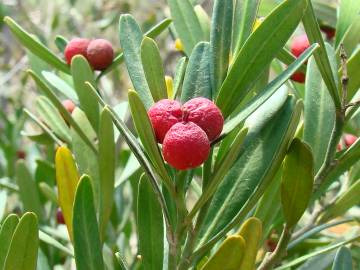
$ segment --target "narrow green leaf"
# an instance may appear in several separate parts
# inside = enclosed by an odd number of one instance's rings
[[[347,247],[344,246],[339,248],[335,256],[334,262],[332,268],[332,270],[352,270],[353,268],[353,266],[351,252]]]
[[[138,94],[134,91],[130,90],[128,96],[132,117],[138,134],[141,141],[151,161],[156,169],[157,169],[165,184],[169,187],[172,185],[172,181],[165,167],[164,162],[157,144],[155,135],[150,121],[146,110]]]
[[[68,43],[68,40],[64,37],[60,35],[57,35],[55,39],[55,44],[61,53],[64,53],[65,48]]]
[[[303,18],[303,24],[307,35],[309,39],[310,43],[317,43],[320,45],[320,49],[315,52],[314,55],[318,67],[329,92],[334,102],[336,108],[340,108],[340,98],[338,89],[337,84],[337,74],[332,68],[323,38],[314,11],[311,1],[307,0],[308,5],[305,14]]]
[[[22,45],[24,46],[35,55],[47,63],[60,70],[66,73],[70,73],[69,67],[64,61],[60,59],[46,47],[35,38],[34,38],[28,33],[11,18],[9,17],[5,17],[4,20],[6,24],[7,24],[11,31]]]
[[[141,99],[147,109],[151,107],[153,103],[153,99],[146,78],[142,63],[141,62],[141,45],[143,38],[143,34],[139,26],[133,17],[130,14],[120,15],[119,30],[120,42],[124,52],[125,61],[130,78],[135,89],[138,92]]]
[[[244,251],[246,247],[246,243],[242,237],[237,235],[234,235],[227,238],[222,244],[216,252],[209,259],[206,263],[200,270],[220,270],[218,269],[234,270],[243,269],[240,266],[243,259],[247,259],[244,255]]]
[[[81,178],[76,191],[72,220],[74,236],[74,247],[76,267],[80,270],[102,270],[104,267],[100,238],[94,203],[94,196],[90,177],[85,175],[81,177]]]
[[[235,46],[233,55],[235,56],[237,55],[247,39],[251,34],[253,30],[256,19],[257,13],[259,8],[260,0],[236,0],[236,6],[235,10],[234,21],[239,23],[238,30],[237,28],[238,33],[234,37],[233,41]]]
[[[44,182],[40,182],[39,184],[39,188],[41,192],[46,198],[47,199],[56,205],[58,204],[58,200],[57,195],[53,189],[46,183]]]
[[[205,42],[200,42],[194,49],[190,57],[189,62],[187,66],[182,89],[181,98],[181,102],[184,103],[189,100],[196,97],[205,97],[211,99],[212,95],[210,75],[210,64],[209,59],[210,47],[209,43]]]
[[[186,70],[187,65],[187,61],[188,62],[186,57],[181,57],[183,58],[180,58],[176,66],[176,68],[174,78],[174,96],[173,98],[179,97],[181,94],[181,86],[182,86]]]
[[[204,40],[204,37],[202,29],[193,7],[189,1],[190,0],[167,0],[175,27],[181,41],[184,45],[186,54],[190,55],[193,49],[197,43]]]
[[[115,256],[119,264],[120,268],[120,270],[128,270],[128,268],[125,260],[118,251],[117,253],[116,251]]]
[[[105,237],[106,226],[109,220],[112,209],[114,197],[115,167],[115,145],[113,124],[110,112],[107,108],[104,108],[101,113],[99,133],[99,155],[98,160],[99,164],[100,184],[100,215],[99,220],[100,226],[100,231],[103,240],[104,235]]]
[[[15,230],[19,222],[19,218],[14,214],[10,214],[6,218],[1,225],[0,236],[0,244],[1,242],[0,249],[0,269],[3,269],[5,261],[11,241]]]
[[[204,41],[209,41],[210,39],[210,34],[211,24],[209,15],[207,13],[201,5],[197,5],[193,7],[198,19],[201,26],[204,37]]]
[[[255,83],[257,79],[268,66],[278,52],[285,44],[301,20],[307,5],[307,0],[288,0],[279,5],[261,24],[255,32],[253,32],[235,58],[233,63],[225,80],[221,87],[216,103],[222,111],[226,119],[247,94]]]
[[[157,45],[154,40],[148,37],[144,37],[144,38],[141,44],[141,55],[142,65],[144,69],[145,76],[147,81],[153,98],[155,102],[159,101],[159,100],[167,98],[167,90],[165,80],[165,76],[162,62],[159,49]]]
[[[44,96],[39,96],[36,100],[36,109],[41,118],[52,130],[58,137],[70,145],[71,141],[70,131],[66,123],[56,108],[51,102],[49,99]]]
[[[144,269],[153,270],[162,269],[164,252],[164,231],[162,211],[156,196],[151,186],[149,179],[144,174],[140,179],[138,192],[137,213],[137,219],[139,243],[140,253],[142,257],[142,264]]]
[[[58,241],[56,240],[52,237],[45,233],[40,230],[39,233],[39,240],[58,249],[62,251],[66,254],[72,257],[74,257],[74,252],[67,247],[66,247]]]
[[[317,66],[314,58],[312,57],[309,62],[305,88],[305,95],[304,126],[304,141],[311,147],[314,158],[314,165],[315,173],[319,170],[325,159],[328,146],[335,122],[335,106],[323,80],[321,78],[321,74]]]
[[[215,97],[217,92],[225,78],[227,74],[229,63],[230,54],[231,46],[232,24],[232,16],[229,16],[229,14],[233,14],[233,0],[216,0],[214,4],[212,20],[211,24],[210,45],[210,55],[211,61],[210,69],[212,84],[212,88]]]
[[[76,91],[65,81],[52,72],[46,71],[42,71],[42,74],[45,79],[62,94],[68,98],[74,101],[74,102],[78,103],[78,99]]]
[[[295,56],[290,53],[287,49],[284,48],[280,50],[276,57],[277,57],[278,61],[279,60],[283,63],[287,65],[289,65],[297,59]],[[304,63],[299,69],[299,71],[303,71],[301,72],[306,73],[306,66]]]
[[[314,174],[313,166],[314,160],[310,148],[299,139],[295,138],[292,143],[285,158],[281,186],[281,197],[282,207],[285,219],[288,226],[291,227],[295,226],[305,211],[309,203],[313,188]]]
[[[29,212],[34,212],[37,216],[42,217],[42,209],[39,197],[39,193],[35,182],[29,170],[25,164],[24,160],[19,160],[16,164],[16,180],[19,187],[20,198],[23,204],[24,211]]]
[[[338,48],[346,32],[351,25],[355,20],[356,19],[358,20],[360,8],[360,2],[356,0],[341,0],[339,6],[340,4],[339,10],[338,19],[336,27],[335,46],[335,48]]]
[[[359,13],[351,25],[346,32],[341,42],[344,46],[345,51],[350,57],[357,48],[360,42],[360,38],[358,34],[360,31],[360,13]],[[336,53],[339,57],[340,46],[336,49]],[[360,12],[360,8],[359,11]]]
[[[71,65],[71,71],[74,83],[74,87],[76,91],[79,98],[81,108],[85,113],[91,124],[96,132],[98,131],[99,121],[99,107],[95,97],[88,91],[86,85],[85,87],[85,82],[88,82],[95,86],[94,74],[89,64],[85,58],[81,55],[77,55],[72,58]]]
[[[36,216],[33,212],[29,212],[24,214],[16,228],[13,236],[11,242],[5,262],[4,266],[4,270],[30,270],[36,269],[37,261],[37,256],[39,243],[38,234],[38,221]]]

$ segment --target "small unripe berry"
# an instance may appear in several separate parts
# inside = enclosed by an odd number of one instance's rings
[[[114,55],[114,50],[113,52],[112,44],[108,41],[104,39],[95,39],[90,42],[87,48],[87,58],[91,66],[96,70],[103,70],[105,69],[112,63]]]
[[[345,134],[344,139],[345,144],[347,148],[351,146],[351,145],[355,143],[358,138],[358,137],[355,136],[351,134]]]
[[[178,101],[167,99],[163,99],[154,104],[148,111],[148,115],[152,124],[158,143],[162,143],[166,134],[171,127],[182,120],[182,114],[181,105]]]
[[[188,101],[183,105],[182,109],[184,113],[188,113],[188,116],[183,120],[189,121],[194,123],[204,130],[207,135],[209,140],[212,141],[218,137],[221,133],[223,128],[224,119],[220,110],[212,101],[206,98],[201,97],[197,97]]]
[[[185,170],[198,167],[207,159],[209,154],[210,148],[210,144],[208,138],[206,134],[200,127],[195,124],[191,122],[181,122],[172,126],[166,135],[163,144],[163,149],[162,149],[164,158],[171,166],[179,170]]]
[[[77,55],[81,55],[87,58],[87,49],[90,42],[90,40],[89,39],[81,38],[75,38],[70,41],[65,48],[64,53],[67,64],[71,64],[71,59],[72,61],[73,56]]]
[[[59,224],[65,224],[65,220],[62,212],[60,208],[58,208],[57,211],[56,216],[58,225]]]
[[[310,47],[310,44],[306,34],[302,35],[301,35],[294,38],[292,43],[291,46],[291,52],[297,57],[299,57],[306,49]]]
[[[64,100],[62,103],[62,104],[67,111],[71,114],[74,110],[76,106],[75,105],[70,99],[66,99],[68,100]]]

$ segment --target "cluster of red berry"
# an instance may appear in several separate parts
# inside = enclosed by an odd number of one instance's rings
[[[114,53],[112,46],[110,42],[104,39],[97,39],[91,40],[83,38],[75,38],[70,41],[67,45],[64,52],[67,63],[70,64],[72,58],[76,55],[81,55],[85,57],[94,70],[103,70],[107,68],[113,61]]]
[[[181,106],[179,102],[175,100],[164,99],[157,102],[149,109],[148,114],[154,130],[158,142],[163,144],[162,150],[164,158],[171,166],[179,170],[184,170],[197,167],[203,163],[208,157],[210,150],[210,143],[220,135],[223,128],[224,120],[220,109],[210,100],[202,97],[198,97],[188,101]]]

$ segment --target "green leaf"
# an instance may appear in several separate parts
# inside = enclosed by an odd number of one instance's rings
[[[221,87],[216,103],[222,111],[226,119],[247,94],[255,83],[257,79],[268,66],[278,52],[285,44],[299,23],[303,15],[307,5],[307,0],[288,0],[279,5],[261,24],[255,32],[253,32],[235,58],[233,63],[225,80]]]
[[[12,32],[21,44],[25,47],[31,52],[47,63],[60,70],[66,73],[70,73],[69,67],[64,61],[60,59],[46,47],[35,38],[34,38],[28,33],[11,18],[9,17],[5,17],[4,20]]]
[[[151,270],[155,270],[162,269],[163,265],[164,247],[164,234],[163,217],[161,207],[153,190],[149,180],[144,174],[140,179],[138,192],[137,213],[137,221],[140,253],[142,257],[142,264],[144,269]]]
[[[181,86],[182,86],[186,70],[187,64],[188,62],[186,57],[183,57],[179,59],[177,64],[176,67],[174,78],[174,96],[173,98],[180,96],[181,92]]]
[[[166,18],[154,26],[148,31],[144,35],[151,38],[154,38],[161,34],[163,31],[167,29],[170,24],[171,24],[172,20],[168,18]],[[110,66],[109,66],[98,75],[97,80],[98,80],[103,76],[110,72],[114,69],[124,61],[124,55],[122,52],[116,56]]]
[[[165,76],[162,62],[159,49],[157,45],[154,40],[148,37],[144,37],[144,38],[141,44],[141,56],[142,64],[147,82],[153,98],[155,102],[159,101],[159,100],[167,98],[167,90],[165,80]]]
[[[351,56],[355,50],[356,50],[358,45],[360,42],[360,38],[358,34],[360,30],[360,14],[358,14],[356,19],[353,22],[346,32],[341,42],[344,46],[345,51],[347,55]],[[339,56],[340,47],[338,47],[335,54]]]
[[[128,269],[125,259],[124,260],[123,256],[121,256],[120,252],[116,252],[115,255],[116,258],[119,264],[120,268],[120,270],[128,270]]]
[[[29,70],[28,72],[30,76],[34,79],[39,88],[58,110],[64,118],[66,122],[70,124],[79,135],[82,139],[92,150],[92,151],[96,153],[97,151],[94,145],[93,144],[83,132],[81,128],[79,126],[74,120],[71,116],[69,112],[65,109],[61,102],[56,96],[50,88],[45,84],[43,80],[36,75],[33,71]]]
[[[340,196],[335,202],[335,203],[328,207],[324,213],[321,217],[319,222],[323,223],[329,220],[337,217],[343,214],[348,210],[354,206],[360,203],[360,181],[357,181],[341,195]]]
[[[243,252],[243,257],[245,258],[238,269],[245,270],[253,270],[255,267],[256,258],[261,239],[262,239],[262,224],[260,220],[254,217],[251,217],[244,222],[240,228],[237,234],[243,238],[245,242],[246,246],[245,250]]]
[[[266,101],[277,91],[282,92],[282,96],[286,97],[287,93],[285,88],[284,90],[279,89],[303,63],[307,62],[306,61],[318,47],[318,44],[314,44],[309,48],[293,63],[282,73],[271,82],[256,96],[247,103],[241,111],[232,118],[225,122],[221,137],[220,138],[224,137],[228,134],[242,122],[252,113],[257,109]]]
[[[100,226],[100,231],[103,239],[105,235],[106,226],[109,220],[112,209],[113,203],[114,194],[115,170],[115,151],[116,147],[115,145],[113,124],[110,112],[105,107],[101,113],[100,121],[99,136],[99,155],[98,160],[99,164],[100,186],[100,215],[99,220]]]
[[[220,270],[218,269],[234,270],[243,269],[240,266],[242,261],[245,257],[244,251],[246,247],[246,243],[242,237],[237,235],[234,235],[227,238],[222,244],[216,252],[209,259],[206,263],[200,270]]]
[[[278,61],[279,60],[283,63],[287,65],[289,65],[297,59],[295,56],[290,53],[287,49],[284,48],[280,50],[276,57],[277,57]],[[304,63],[299,69],[299,71],[303,71],[301,72],[306,73],[306,66]]]
[[[0,249],[0,269],[4,269],[4,265],[8,251],[14,232],[19,222],[19,218],[14,214],[10,214],[6,218],[1,225],[0,236],[0,244],[1,242]]]
[[[276,174],[286,153],[289,143],[292,139],[299,121],[302,104],[296,101],[294,97],[290,96],[285,100],[279,100],[278,95],[274,95],[246,121],[245,126],[249,128],[248,134],[238,158],[223,180],[212,200],[201,231],[201,243],[211,238],[213,239],[208,243],[214,243],[230,229],[235,225],[239,223],[257,203]]]
[[[175,27],[181,41],[184,45],[186,54],[190,55],[192,51],[197,44],[199,42],[204,40],[204,37],[202,29],[193,7],[189,1],[190,0],[167,0]]]
[[[326,25],[331,27],[334,29],[336,28],[337,20],[337,7],[333,5],[329,2],[318,1],[314,1],[313,4],[317,19],[322,22]]]
[[[332,98],[334,102],[336,108],[340,108],[340,100],[339,93],[337,85],[337,73],[333,70],[327,53],[326,48],[314,11],[311,1],[307,0],[308,3],[304,18],[303,19],[303,24],[307,35],[309,39],[310,43],[317,43],[320,45],[320,49],[314,53],[314,57],[323,79]]]
[[[78,103],[78,99],[76,91],[65,81],[52,72],[46,71],[42,71],[42,74],[45,79],[63,95],[77,103]]]
[[[339,248],[335,256],[334,262],[332,268],[332,270],[352,270],[353,268],[353,266],[351,252],[347,247],[343,246],[344,247]]]
[[[342,0],[340,3],[338,18],[336,29],[335,44],[335,48],[338,48],[344,36],[351,25],[355,20],[356,18],[358,21],[358,17],[360,9],[360,2],[356,0]]]
[[[55,192],[48,184],[44,182],[40,182],[39,184],[39,188],[41,192],[45,197],[47,199],[56,205],[58,204],[58,201],[57,196]]]
[[[57,35],[55,39],[55,44],[61,53],[64,53],[66,45],[68,44],[68,40],[64,37],[60,35]]]
[[[19,187],[20,198],[23,204],[24,211],[28,212],[30,211],[36,213],[37,216],[42,217],[42,209],[39,197],[39,193],[35,182],[29,170],[26,166],[24,160],[19,160],[16,164],[16,180]]]
[[[216,0],[214,4],[212,20],[211,24],[210,43],[210,55],[211,61],[210,70],[212,83],[212,87],[215,97],[217,92],[225,78],[227,74],[229,63],[230,54],[231,46],[232,24],[233,17],[228,15],[233,13],[233,0]]]
[[[76,191],[72,221],[74,236],[74,248],[76,265],[78,270],[102,270],[104,267],[100,238],[94,203],[94,196],[90,177],[86,175],[83,175],[80,180]]]
[[[57,184],[58,190],[58,199],[64,218],[68,231],[71,240],[73,239],[72,216],[73,210],[73,206],[77,184],[79,180],[79,176],[76,165],[71,152],[65,147],[59,147],[56,153],[55,159],[56,177]]]
[[[360,49],[358,49],[351,58],[350,57],[347,63],[347,69],[348,75],[350,79],[348,85],[348,92],[347,101],[350,101],[356,94],[360,87],[360,71],[359,67],[360,63]],[[339,78],[342,74],[342,67],[339,72]]]
[[[79,98],[81,108],[85,113],[95,131],[98,131],[99,121],[99,107],[95,97],[89,92],[87,87],[85,86],[85,82],[88,82],[95,86],[94,74],[89,64],[85,58],[81,55],[77,55],[72,58],[71,65],[71,71],[74,83],[74,87],[76,91]]]
[[[323,80],[321,78],[321,74],[313,57],[309,60],[305,89],[305,95],[304,126],[304,133],[303,137],[305,142],[311,147],[314,158],[314,167],[316,173],[319,170],[325,159],[328,146],[335,122],[335,106]]]
[[[36,109],[41,118],[52,130],[58,137],[69,144],[71,143],[71,140],[70,131],[66,123],[56,108],[51,102],[49,99],[44,96],[39,96],[36,100]]]
[[[143,34],[139,26],[135,20],[131,15],[127,14],[125,15],[121,15],[119,24],[119,28],[120,42],[124,52],[125,61],[130,78],[135,89],[138,93],[147,110],[151,107],[153,103],[153,99],[146,78],[142,63],[141,62],[141,45],[143,38]]]
[[[210,34],[211,24],[209,16],[202,6],[201,5],[197,5],[193,7],[198,19],[201,26],[204,37],[204,41],[209,41],[210,39]]]
[[[74,255],[73,251],[63,245],[58,241],[56,240],[52,237],[45,233],[41,231],[39,231],[39,237],[40,241],[41,241],[58,249],[59,250],[63,251],[66,254],[72,257],[74,257]]]
[[[233,41],[235,49],[233,53],[235,57],[237,55],[247,39],[251,34],[253,32],[254,26],[256,19],[257,13],[259,8],[260,0],[236,0],[234,20],[234,24],[238,23],[237,29],[234,33]]]
[[[196,97],[205,97],[211,99],[212,95],[210,75],[210,64],[209,59],[210,47],[209,43],[205,42],[200,42],[194,49],[190,57],[189,62],[187,66],[182,89],[181,98],[181,102],[184,103],[189,100]]]
[[[162,178],[165,184],[169,187],[172,185],[172,181],[165,167],[164,162],[157,144],[155,135],[152,126],[145,108],[138,94],[134,91],[130,90],[128,93],[128,98],[132,116],[137,132],[146,152],[155,168],[159,171],[159,175],[163,177]]]
[[[3,270],[35,270],[37,263],[37,256],[39,243],[38,234],[38,223],[36,215],[34,213],[28,212],[23,215],[18,224],[13,235],[9,249],[6,258]]]
[[[310,148],[299,139],[295,138],[291,144],[284,162],[283,172],[281,184],[281,199],[284,216],[287,224],[290,228],[296,225],[305,211],[309,203],[313,188],[314,174],[313,166],[314,160]]]
[[[279,267],[275,268],[275,270],[288,270],[290,267],[295,266],[308,260],[309,259],[314,257],[320,255],[338,248],[339,247],[343,246],[352,242],[360,240],[360,237],[358,236],[345,241],[344,241],[331,245],[327,247],[313,252],[297,258],[290,262],[283,265]]]

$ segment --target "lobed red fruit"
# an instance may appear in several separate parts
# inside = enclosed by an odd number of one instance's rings
[[[351,145],[355,143],[358,138],[358,137],[355,136],[351,134],[345,134],[344,139],[345,144],[347,148],[351,146]]]
[[[207,135],[209,140],[212,141],[218,137],[221,133],[223,128],[224,119],[220,110],[212,101],[206,98],[201,97],[197,97],[188,101],[183,105],[182,109],[184,113],[188,114],[187,119],[183,119],[194,123],[204,130]]]
[[[333,39],[336,33],[336,30],[333,28],[329,26],[324,25],[319,28],[325,33],[328,40],[329,40]]]
[[[294,38],[291,45],[291,52],[297,57],[299,57],[306,49],[310,47],[310,44],[306,34],[302,35],[301,35]]]
[[[66,99],[68,100],[64,100],[62,103],[62,104],[69,113],[71,114],[74,110],[76,106],[75,105],[70,99]]]
[[[57,223],[60,224],[65,224],[65,220],[62,212],[60,208],[58,208],[57,211],[56,215]]]
[[[113,61],[114,53],[112,46],[112,44],[108,41],[104,39],[95,39],[90,42],[87,48],[87,59],[91,66],[96,70],[103,70],[107,68],[112,62]]]
[[[178,101],[167,99],[163,99],[154,104],[148,111],[148,115],[152,124],[157,139],[159,143],[163,143],[166,134],[171,127],[182,120],[182,114],[181,105]]]
[[[206,133],[197,125],[191,122],[180,122],[172,126],[166,134],[163,143],[163,154],[164,158],[170,165],[179,170],[185,170],[198,167],[200,165],[207,159],[210,151],[210,144]]]
[[[90,40],[89,39],[81,38],[74,38],[69,42],[65,48],[65,49],[64,53],[67,64],[71,64],[71,62],[72,58],[76,55],[83,55],[86,59],[87,57],[87,49],[90,42]]]
[[[300,83],[304,83],[305,81],[305,77],[306,77],[304,73],[300,71],[298,71],[294,73],[291,77],[292,80],[297,82]]]

